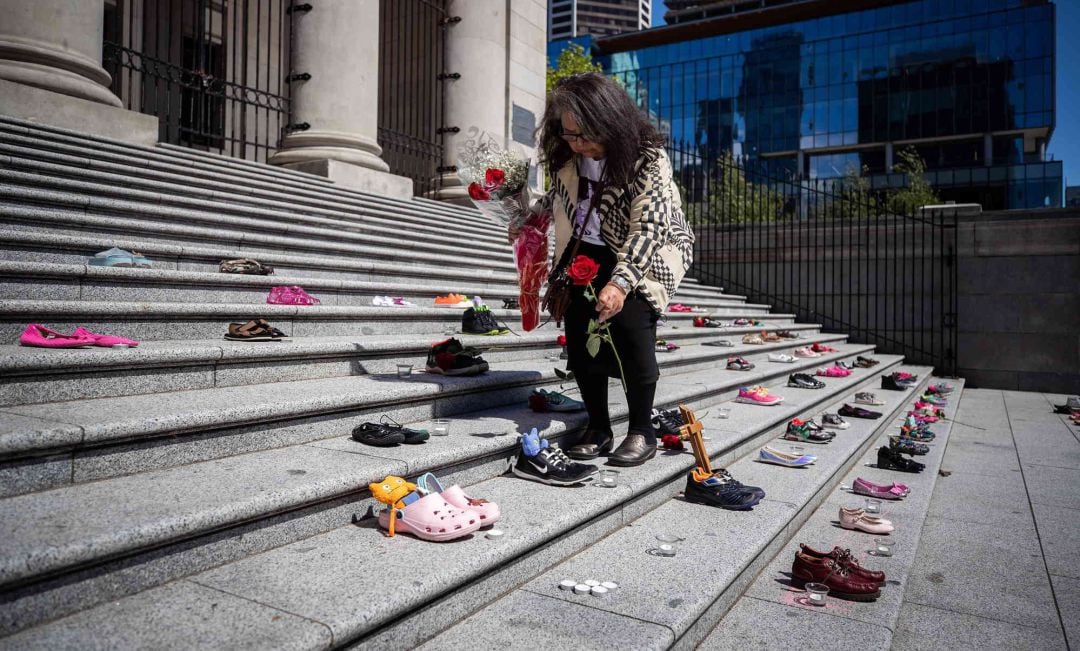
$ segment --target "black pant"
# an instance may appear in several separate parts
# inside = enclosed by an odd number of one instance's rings
[[[659,372],[655,354],[656,323],[659,316],[636,291],[627,296],[622,310],[608,321],[608,327],[618,359],[607,342],[602,343],[599,354],[593,358],[586,349],[588,322],[598,318],[596,304],[586,297],[584,288],[575,287],[565,320],[569,369],[573,371],[589,416],[591,429],[610,430],[611,426],[608,408],[608,377],[620,378],[620,362],[630,411],[628,431],[643,434],[653,442],[651,414]],[[610,278],[616,262],[616,255],[606,247],[582,242],[577,254],[589,256],[600,265],[600,271],[591,284],[598,294]]]

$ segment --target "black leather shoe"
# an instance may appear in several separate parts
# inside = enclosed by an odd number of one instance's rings
[[[602,454],[608,454],[613,448],[613,434],[609,431],[587,430],[576,444],[564,451],[567,456],[575,460],[593,460]]]
[[[647,444],[644,435],[636,433],[629,433],[617,449],[612,452],[608,459],[608,464],[616,466],[637,466],[654,457],[657,449],[656,443]]]

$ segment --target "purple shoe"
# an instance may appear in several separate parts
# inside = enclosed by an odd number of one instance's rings
[[[900,500],[908,493],[898,485],[894,484],[888,487],[875,484],[860,477],[855,480],[853,484],[853,492],[862,495],[879,499],[892,500]]]

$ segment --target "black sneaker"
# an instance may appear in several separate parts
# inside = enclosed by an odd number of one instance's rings
[[[807,389],[820,389],[825,387],[825,383],[805,373],[796,373],[789,376],[788,386],[793,387]]]
[[[881,387],[883,390],[904,391],[908,389],[913,385],[899,382],[893,375],[886,375],[881,377]]]
[[[522,451],[518,454],[516,462],[512,467],[513,474],[519,477],[551,485],[566,486],[581,483],[597,472],[598,468],[592,465],[573,462],[558,447],[549,447],[539,451],[535,456],[527,457]]]
[[[392,420],[388,422],[373,423],[369,422],[361,424],[352,431],[352,438],[359,442],[374,446],[385,447],[401,444],[420,444],[429,439],[429,433],[425,430],[418,430],[406,428]]]
[[[510,330],[500,325],[496,320],[489,307],[484,305],[467,308],[464,312],[462,318],[462,332],[466,334],[483,335],[495,335],[508,334]]]
[[[845,403],[838,411],[839,416],[867,419],[877,419],[881,417],[882,413],[857,407],[853,407]]]
[[[429,351],[426,364],[426,372],[454,376],[467,376],[476,375],[486,372],[489,368],[488,363],[484,361],[477,350],[465,347],[455,338],[451,338],[444,341],[434,344]]]
[[[520,309],[519,299],[515,298],[507,298],[503,300],[503,309]]]
[[[654,409],[652,413],[652,423],[654,428],[658,433],[658,437],[664,435],[680,435],[680,430],[685,424],[681,412],[677,407],[665,410],[660,410]]]
[[[877,465],[879,469],[891,470],[895,470],[903,472],[916,473],[921,472],[925,467],[925,465],[905,457],[898,451],[887,446],[883,446],[878,449],[877,458]]]
[[[879,360],[862,356],[857,356],[856,362],[866,368],[870,367],[875,366],[880,363]]]
[[[729,510],[750,510],[759,503],[765,494],[763,490],[757,487],[743,485],[732,477],[726,470],[718,471],[700,481],[696,478],[697,470],[689,472],[683,497],[689,502],[704,504],[718,507]]]

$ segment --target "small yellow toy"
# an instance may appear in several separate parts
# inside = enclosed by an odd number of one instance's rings
[[[397,511],[405,507],[404,498],[416,491],[417,486],[400,477],[394,476],[387,476],[383,481],[369,484],[369,488],[374,498],[390,507],[389,518],[388,537],[393,537],[395,533],[395,526]]]

